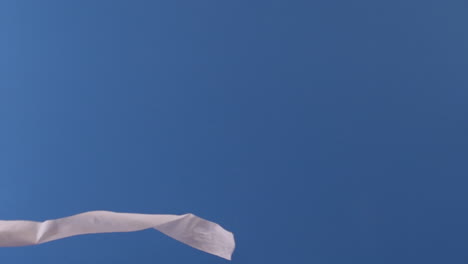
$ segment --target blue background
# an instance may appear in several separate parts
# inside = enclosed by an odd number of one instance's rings
[[[412,0],[378,1],[373,0],[261,1],[157,1],[63,0],[23,1],[5,0],[0,5],[0,219],[46,220],[91,210],[173,214],[192,213],[219,223],[236,234],[237,246],[233,263],[374,263],[468,263],[468,120],[468,3],[463,0]],[[34,247],[0,248],[1,263],[229,263],[224,260],[193,249],[152,230],[134,233],[79,236]]]

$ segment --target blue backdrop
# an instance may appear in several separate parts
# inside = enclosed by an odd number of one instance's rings
[[[2,0],[0,10],[0,219],[52,219],[90,210],[179,214],[190,212],[219,223],[236,234],[237,248],[232,263],[318,263],[323,264],[468,263],[468,122],[468,3],[463,0],[401,0],[215,1],[19,0]],[[33,247],[0,249],[1,263],[229,263],[222,259],[189,248],[152,230],[135,233],[80,236]]]

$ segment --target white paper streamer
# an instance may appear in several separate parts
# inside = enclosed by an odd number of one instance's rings
[[[9,247],[33,245],[44,243],[55,240],[77,235],[97,233],[124,232],[130,232],[153,228],[179,241],[202,251],[230,260],[235,247],[234,237],[231,232],[227,231],[217,224],[198,217],[192,214],[178,215],[158,215],[126,213],[118,213],[106,211],[92,211],[63,218],[41,222],[16,220],[10,221],[0,221],[0,247]]]

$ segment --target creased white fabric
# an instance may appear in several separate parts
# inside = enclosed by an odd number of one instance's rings
[[[198,217],[192,214],[176,215],[160,215],[125,213],[120,213],[105,211],[92,211],[63,218],[42,222],[15,220],[0,221],[0,247],[10,247],[32,245],[40,244],[59,239],[77,235],[97,233],[122,232],[130,232],[153,228],[179,241],[202,251],[230,260],[235,247],[235,241],[232,233],[224,229],[217,224]]]

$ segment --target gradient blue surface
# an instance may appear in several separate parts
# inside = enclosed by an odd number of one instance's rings
[[[238,242],[232,263],[319,263],[324,264],[365,263],[467,263],[468,259],[468,122],[468,15],[468,3],[461,0],[333,1],[51,1],[5,1],[0,4],[0,219],[42,220],[61,217],[89,210],[108,210],[145,213],[192,213],[217,222],[235,233]],[[1,263],[229,263],[224,260],[192,249],[152,230],[135,233],[80,236],[33,247],[0,248]]]

